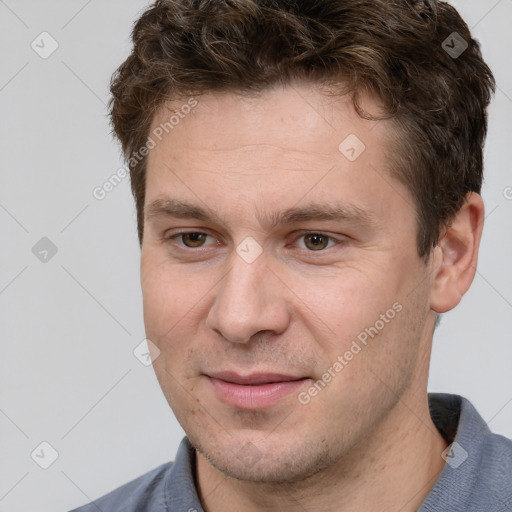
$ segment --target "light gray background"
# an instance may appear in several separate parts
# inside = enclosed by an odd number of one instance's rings
[[[162,463],[172,459],[183,433],[165,402],[151,368],[143,366],[131,351],[144,339],[135,212],[127,179],[100,202],[91,193],[123,165],[117,145],[111,139],[105,107],[110,76],[128,54],[130,26],[147,4],[142,0],[65,0],[58,1],[0,0],[0,45],[2,54],[0,74],[1,150],[0,223],[2,246],[0,253],[1,370],[0,395],[0,512],[64,512],[104,493]],[[470,398],[494,431],[512,437],[512,199],[512,176],[510,164],[512,104],[511,44],[512,0],[463,0],[454,2],[482,44],[484,55],[497,77],[498,90],[490,111],[490,131],[486,148],[486,178],[484,192],[487,214],[478,272],[470,291],[456,310],[444,316],[435,338],[429,390],[459,393]],[[43,440],[50,443],[58,452],[59,458],[45,471],[30,456]],[[48,31],[60,46],[48,59],[42,59],[30,46],[42,31]],[[57,254],[44,264],[31,251],[40,238],[47,237],[59,248]],[[38,461],[50,456],[43,448]]]

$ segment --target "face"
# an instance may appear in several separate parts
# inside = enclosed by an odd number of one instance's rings
[[[219,470],[238,479],[271,482],[297,481],[341,460],[391,414],[398,400],[425,379],[428,345],[434,319],[429,304],[429,266],[417,256],[415,207],[409,191],[388,173],[387,136],[392,128],[389,121],[372,122],[358,117],[348,97],[329,98],[311,86],[302,84],[268,91],[249,98],[230,93],[205,94],[153,148],[148,157],[144,232],[141,269],[146,335],[160,352],[153,365],[163,392],[191,442]],[[166,122],[183,103],[175,103],[155,117],[152,129]],[[369,97],[365,99],[367,111],[379,108]]]

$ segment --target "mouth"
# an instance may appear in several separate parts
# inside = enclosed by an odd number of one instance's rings
[[[227,405],[240,409],[252,410],[268,408],[276,404],[290,394],[304,385],[306,381],[310,380],[309,377],[296,376],[278,373],[255,373],[243,376],[233,372],[217,372],[206,375],[218,399]]]

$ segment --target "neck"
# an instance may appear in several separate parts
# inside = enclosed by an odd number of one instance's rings
[[[350,512],[375,509],[377,504],[380,510],[399,510],[403,512],[414,512],[418,509],[442,471],[444,464],[441,454],[448,444],[441,436],[430,417],[426,391],[415,392],[424,394],[421,400],[416,393],[404,394],[396,406],[372,432],[334,465],[300,482],[273,484],[235,480],[224,475],[210,464],[202,455],[196,453],[198,492],[206,512],[223,512],[226,503],[230,503],[230,509],[242,512],[270,511],[291,512],[301,508],[310,512]]]

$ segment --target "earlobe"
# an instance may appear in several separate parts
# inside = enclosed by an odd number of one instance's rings
[[[476,271],[478,256],[478,251],[482,232],[484,217],[484,206],[481,196],[471,191],[466,197],[466,201],[446,228],[436,248],[432,259],[433,265],[433,279],[431,291],[431,309],[437,313],[443,313],[452,309],[458,304],[471,285]]]

